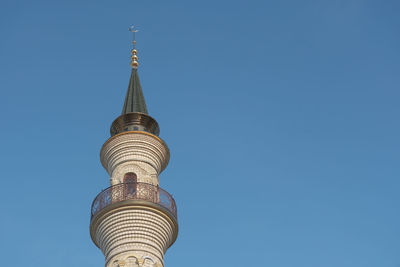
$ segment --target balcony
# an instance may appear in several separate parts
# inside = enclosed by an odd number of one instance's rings
[[[103,209],[115,203],[130,200],[134,200],[150,202],[159,206],[160,206],[170,212],[177,219],[177,210],[175,202],[172,196],[166,191],[157,186],[151,184],[143,183],[122,183],[110,187],[104,190],[97,195],[92,204],[91,211],[91,219],[99,212]]]

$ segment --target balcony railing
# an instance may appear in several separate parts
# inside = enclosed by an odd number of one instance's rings
[[[91,212],[91,218],[93,218],[99,211],[108,206],[115,203],[127,200],[139,200],[151,202],[159,205],[165,208],[173,214],[176,219],[177,217],[177,210],[175,202],[172,196],[166,191],[157,186],[151,184],[143,183],[122,183],[110,187],[106,189],[99,193],[92,203]]]

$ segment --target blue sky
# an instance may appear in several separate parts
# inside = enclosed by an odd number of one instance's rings
[[[121,111],[130,73],[129,63],[131,38],[128,28],[133,23],[141,29],[137,36],[141,81],[150,114],[160,123],[162,137],[171,149],[171,162],[160,178],[161,186],[174,195],[178,206],[180,229],[178,240],[166,253],[166,267],[193,266],[356,267],[400,267],[399,165],[400,22],[398,1],[115,1],[19,1],[3,0],[0,5],[0,98],[2,183],[0,233],[0,247],[3,266],[104,266],[103,256],[89,238],[90,205],[95,196],[108,185],[108,177],[99,160],[100,147],[109,137],[109,126]]]

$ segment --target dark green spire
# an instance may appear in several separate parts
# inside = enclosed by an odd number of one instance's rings
[[[138,72],[136,68],[132,68],[132,71],[128,88],[123,108],[122,113],[122,115],[125,114],[138,112],[139,113],[149,114],[148,113],[145,101],[140,82]]]

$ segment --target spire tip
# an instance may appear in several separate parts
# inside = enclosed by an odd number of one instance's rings
[[[138,30],[134,28],[136,27],[132,25],[132,26],[129,27],[129,31],[133,33],[133,49],[131,51],[131,67],[135,69],[137,69],[139,64],[138,62],[137,51],[135,47],[136,43],[135,38],[135,33],[139,31]]]

